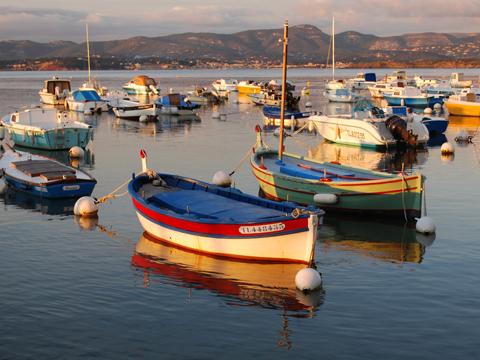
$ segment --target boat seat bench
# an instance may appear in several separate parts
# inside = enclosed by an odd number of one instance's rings
[[[154,205],[171,210],[180,214],[188,214],[200,218],[219,219],[223,219],[227,221],[245,222],[252,221],[267,221],[271,218],[285,215],[285,213],[279,210],[268,209],[245,202],[241,202],[225,197],[220,197],[207,191],[195,190],[187,190],[181,189],[176,191],[162,192],[156,194],[149,198],[149,202]],[[272,212],[277,214],[272,216]]]

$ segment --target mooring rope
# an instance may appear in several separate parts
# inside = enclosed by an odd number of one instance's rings
[[[228,174],[231,176],[235,174],[235,172],[239,170],[239,169],[243,164],[249,156],[253,149],[255,145],[255,143],[253,146],[249,148],[249,149],[246,153],[242,158],[235,168]]]
[[[112,200],[126,195],[128,194],[128,191],[122,192],[124,193],[116,194],[116,193],[127,185],[131,181],[131,177],[124,182],[112,191],[106,195],[96,199],[95,203],[99,204],[100,203],[105,203],[107,200],[112,199]],[[139,173],[134,176],[136,176],[141,173]]]

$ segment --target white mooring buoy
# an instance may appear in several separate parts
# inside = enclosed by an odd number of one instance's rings
[[[74,206],[74,215],[84,217],[93,217],[97,216],[98,210],[98,206],[95,201],[95,199],[89,196],[85,196],[80,198],[76,201],[76,202]]]
[[[309,101],[308,100],[305,104],[305,107],[309,108],[312,107],[312,103]]]
[[[449,143],[450,142],[446,142],[442,144],[441,149],[441,154],[444,155],[450,155],[454,154],[455,150],[453,144]]]
[[[416,231],[423,234],[434,234],[436,230],[436,227],[431,217],[425,216],[420,217],[422,218],[417,219],[416,226]]]
[[[424,114],[428,114],[428,115],[432,114],[433,110],[429,107],[428,107],[426,108],[425,108],[423,112]]]
[[[311,268],[304,268],[297,272],[295,279],[295,283],[297,288],[301,291],[306,292],[313,291],[319,288],[322,284],[322,280],[321,276],[315,269]]]
[[[84,156],[84,151],[81,147],[77,146],[73,146],[73,147],[69,149],[69,157],[75,159],[83,158]]]
[[[147,122],[148,120],[148,119],[147,115],[143,114],[141,116],[140,114],[139,121],[140,122]]]
[[[213,177],[212,182],[213,183],[218,186],[224,187],[228,187],[232,184],[232,180],[231,176],[224,171],[221,170],[216,172]]]

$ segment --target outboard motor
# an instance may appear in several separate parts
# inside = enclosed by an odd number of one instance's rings
[[[411,131],[407,130],[407,125],[406,121],[397,115],[393,115],[388,118],[385,123],[387,128],[391,133],[396,140],[405,143],[411,147],[417,147],[417,140],[418,136],[413,134]]]

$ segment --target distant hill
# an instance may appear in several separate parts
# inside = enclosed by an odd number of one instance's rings
[[[132,59],[155,57],[165,60],[186,60],[211,59],[219,62],[258,61],[280,62],[282,47],[279,41],[283,33],[283,29],[262,29],[244,31],[232,34],[200,33],[187,33],[156,37],[136,37],[120,40],[90,42],[91,53],[102,58],[114,57]],[[430,33],[408,34],[384,37],[348,31],[335,35],[336,57],[339,61],[355,63],[390,61],[451,61],[480,58],[480,33],[460,34]],[[26,40],[24,41],[0,41],[0,61],[85,57],[86,51],[86,44],[67,41],[60,41],[41,43]],[[289,55],[289,62],[293,64],[322,63],[326,62],[331,36],[311,25],[290,26]]]

